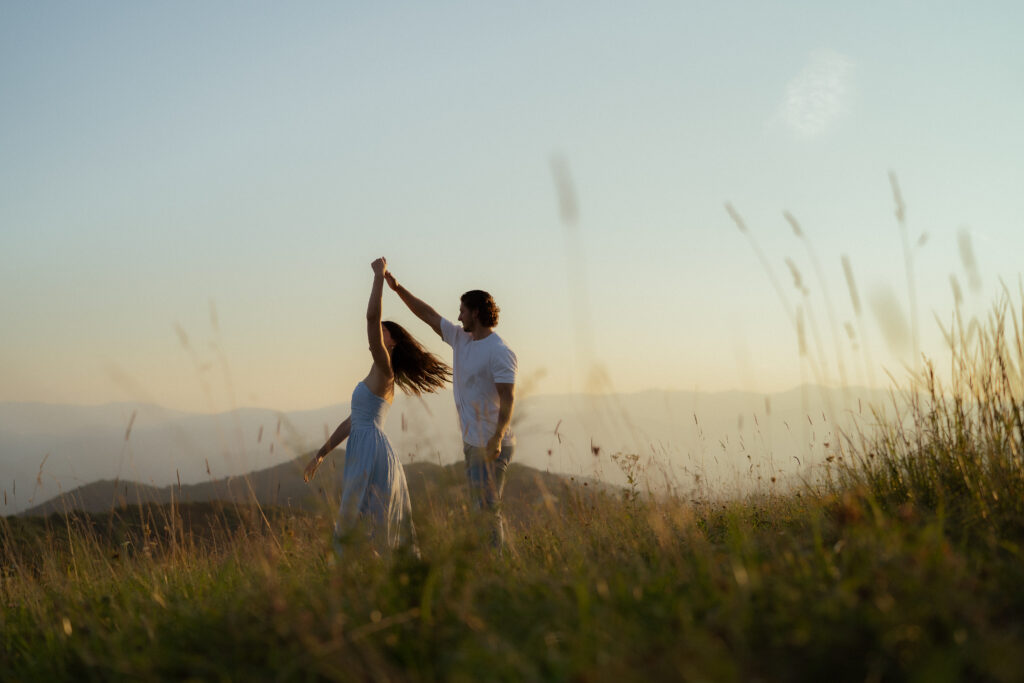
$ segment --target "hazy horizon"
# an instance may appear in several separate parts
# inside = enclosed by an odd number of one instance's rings
[[[715,486],[718,493],[764,485],[770,476],[787,485],[817,467],[837,429],[855,415],[871,416],[864,398],[884,396],[881,391],[844,394],[842,388],[771,395],[732,392],[706,393],[648,391],[617,395],[531,396],[519,402],[514,422],[517,444],[515,461],[538,469],[600,478],[611,483],[625,483],[624,475],[612,456],[618,453],[636,453],[647,468],[643,486]],[[315,410],[284,412],[258,408],[241,408],[222,414],[183,413],[154,406],[111,404],[104,406],[57,406],[1,402],[0,407],[0,488],[4,495],[3,511],[12,514],[65,491],[103,479],[117,479],[158,486],[174,483],[192,484],[264,469],[312,452],[346,415],[346,403]],[[399,396],[384,428],[403,462],[428,461],[446,465],[462,459],[460,435],[452,397],[441,394],[416,398]]]
[[[900,385],[870,387],[865,385],[824,385],[811,382],[804,383],[773,391],[758,391],[732,388],[719,390],[673,389],[654,387],[625,391],[610,391],[606,388],[573,392],[533,392],[518,398],[541,399],[629,396],[652,393],[659,394],[684,394],[707,395],[744,394],[761,397],[770,397],[808,390],[817,392],[823,389],[831,391],[870,392],[887,392],[891,389],[900,389]],[[347,398],[316,406],[286,410],[269,405],[242,404],[232,407],[227,407],[211,412],[200,409],[188,409],[137,400],[117,400],[92,403],[69,403],[50,401],[34,401],[0,400],[0,405],[36,405],[52,407],[94,408],[115,407],[140,407],[145,406],[188,415],[204,415],[213,416],[229,414],[234,411],[255,410],[275,412],[285,414],[317,411],[350,404]],[[416,399],[399,391],[395,395],[406,401]],[[450,386],[434,395],[441,396],[452,393]]]

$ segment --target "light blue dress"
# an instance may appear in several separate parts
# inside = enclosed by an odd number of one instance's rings
[[[356,533],[366,533],[377,550],[393,549],[406,544],[416,551],[409,493],[403,467],[382,428],[390,407],[389,403],[372,392],[363,381],[353,391],[351,403],[351,426],[346,449],[342,500],[335,528],[335,547],[340,553],[342,540]]]

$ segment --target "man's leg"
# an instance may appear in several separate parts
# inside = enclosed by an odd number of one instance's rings
[[[503,446],[498,458],[492,462],[487,459],[485,448],[464,444],[467,478],[472,502],[489,517],[489,525],[491,529],[491,545],[501,548],[504,544],[504,522],[502,514],[502,496],[507,468],[514,451],[514,446]]]

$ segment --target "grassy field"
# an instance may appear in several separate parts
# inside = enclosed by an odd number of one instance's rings
[[[1021,394],[1024,342],[1016,314],[1002,305],[985,327],[952,330],[953,378],[945,387],[927,370],[894,399],[901,416],[837,443],[818,480],[797,491],[764,493],[730,501],[640,497],[569,482],[549,500],[508,510],[514,537],[509,551],[498,556],[483,543],[478,520],[460,497],[413,501],[423,558],[401,555],[380,559],[355,543],[337,560],[330,547],[329,516],[243,506],[200,505],[129,508],[107,515],[4,520],[3,525],[0,669],[3,680],[498,680],[891,681],[1024,680],[1024,402]]]

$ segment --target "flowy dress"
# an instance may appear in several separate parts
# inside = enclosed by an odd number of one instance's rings
[[[389,403],[372,392],[363,381],[353,391],[351,403],[351,427],[346,448],[342,499],[334,531],[336,550],[340,553],[345,540],[356,534],[365,533],[374,548],[379,551],[407,546],[416,552],[415,533],[412,521],[410,497],[403,467],[382,428],[390,407]]]

